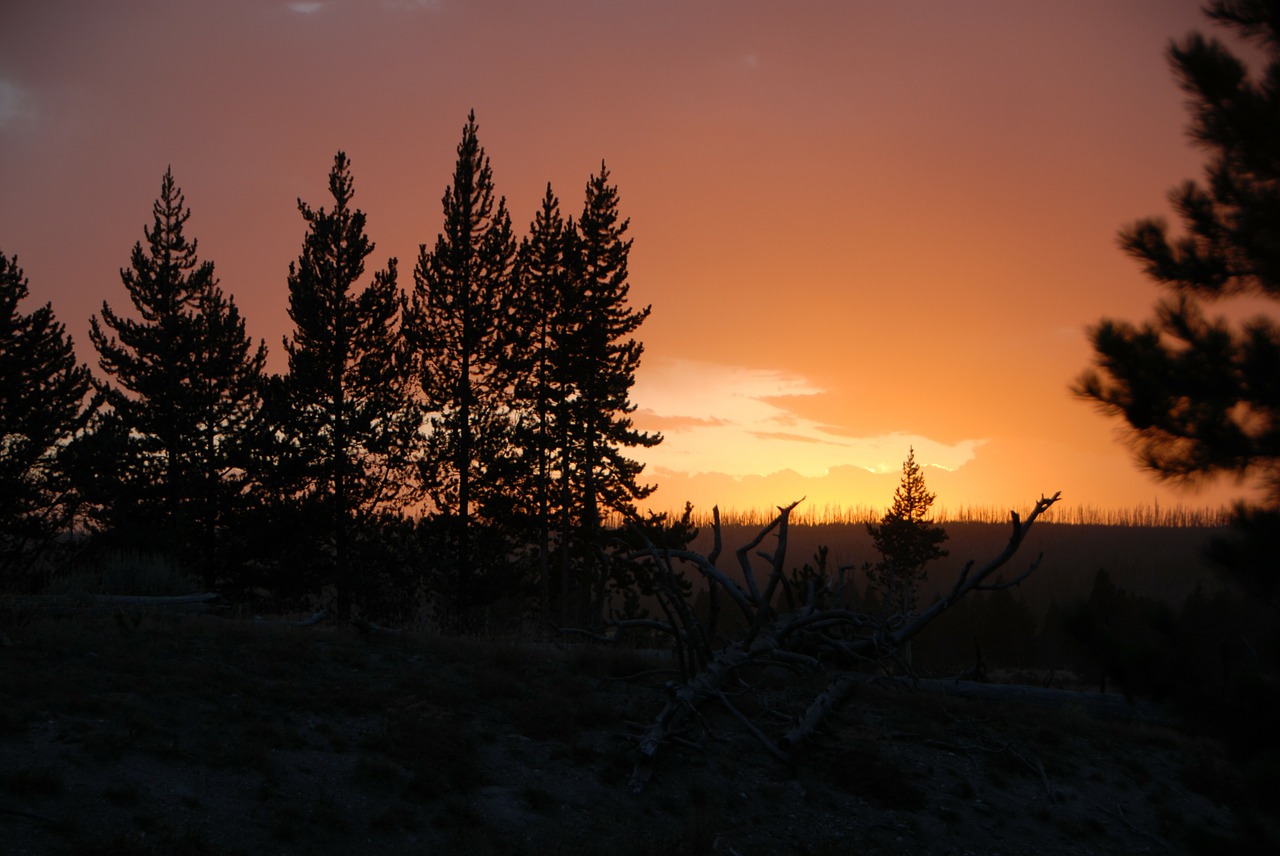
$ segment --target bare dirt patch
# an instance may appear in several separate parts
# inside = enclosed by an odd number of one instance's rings
[[[36,620],[0,651],[0,836],[5,854],[262,853],[777,854],[879,853],[986,854],[1184,853],[1210,849],[1239,835],[1232,806],[1247,797],[1220,745],[1141,718],[1100,717],[1068,701],[1052,705],[969,699],[900,687],[862,686],[792,764],[775,760],[723,709],[707,707],[683,744],[664,749],[645,791],[633,796],[626,788],[633,762],[628,735],[660,709],[667,694],[659,662],[637,653],[445,639],[407,634],[369,639],[348,628],[266,626],[208,618],[147,615],[139,624],[111,619]],[[813,695],[814,684],[761,672],[738,705],[756,721],[782,729]]]

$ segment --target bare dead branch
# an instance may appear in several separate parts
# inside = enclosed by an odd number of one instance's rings
[[[803,499],[802,498],[785,507],[779,507],[779,514],[748,543],[736,551],[743,574],[754,603],[759,605],[761,601],[761,593],[755,579],[755,575],[748,555],[776,528],[782,524],[785,528],[785,523],[790,513]],[[776,551],[774,555],[780,555],[782,551]]]
[[[771,563],[772,567],[769,583],[763,597],[763,606],[771,609],[772,598],[776,588],[780,582],[785,584],[785,561],[789,529],[789,520],[790,512],[799,502],[781,510],[779,521],[778,544],[772,556],[760,555]]]
[[[919,614],[905,610],[882,618],[842,607],[839,595],[831,602],[829,585],[820,590],[812,580],[807,583],[804,604],[796,610],[794,595],[787,599],[793,610],[780,614],[771,603],[779,586],[790,592],[785,574],[789,515],[799,502],[779,508],[779,515],[736,552],[746,588],[729,578],[714,564],[722,546],[718,508],[713,511],[715,548],[706,558],[691,550],[659,550],[646,540],[646,549],[630,552],[625,558],[644,565],[646,591],[654,591],[667,622],[647,619],[613,619],[610,625],[619,630],[633,627],[661,631],[672,638],[682,668],[683,684],[672,687],[670,698],[637,740],[637,762],[629,784],[637,792],[650,778],[654,758],[664,744],[675,742],[703,704],[717,699],[772,756],[784,760],[848,694],[855,678],[846,669],[856,662],[896,663],[900,672],[918,680],[900,654],[910,639],[968,592],[997,590],[1020,584],[1040,566],[1039,557],[1010,583],[989,581],[1015,555],[1035,521],[1060,498],[1056,495],[1041,498],[1024,520],[1015,512],[1010,513],[1011,532],[1003,550],[984,565],[966,562],[949,594]],[[752,664],[775,664],[802,670],[834,669],[835,677],[786,734],[776,742],[725,695],[725,687]],[[734,601],[747,624],[740,636],[721,643],[714,637],[715,617],[703,627],[686,601],[688,586],[672,565],[676,560],[690,565],[707,583],[712,611],[722,590]],[[762,591],[749,556],[769,534],[776,531],[778,542],[773,553],[755,552],[770,563],[770,573]],[[615,639],[589,631],[564,629],[591,638]],[[843,591],[845,568],[840,568],[836,592]]]
[[[952,601],[960,595],[968,578],[968,576],[976,560],[970,559],[963,567],[948,599]]]
[[[295,626],[304,627],[313,626],[321,622],[327,618],[328,614],[326,610],[320,610],[307,618],[297,621]]]
[[[212,602],[218,599],[219,595],[215,593],[198,593],[189,595],[167,596],[107,595],[95,595],[88,597],[92,603],[110,606],[174,606]]]
[[[722,690],[717,690],[716,695],[720,702],[769,753],[780,760],[787,762],[791,759],[789,754],[781,749],[732,703]]]
[[[350,624],[365,635],[374,636],[394,635],[403,632],[397,629],[383,627],[360,616],[356,616],[350,619]]]
[[[937,601],[893,634],[894,644],[901,644],[915,635],[955,602],[988,578],[1007,563],[1016,553],[1036,519],[1060,499],[1060,492],[1056,492],[1051,498],[1041,497],[1024,524],[1015,510],[1010,512],[1012,531],[1003,551],[984,565],[973,575],[969,576],[971,563],[967,564],[961,580],[948,597]]]
[[[754,608],[750,595],[746,592],[734,581],[729,578],[705,557],[693,551],[687,550],[671,550],[667,552],[671,558],[690,563],[706,578],[723,588],[743,613],[748,622],[754,619]],[[644,552],[628,554],[627,558],[634,560],[644,554]]]
[[[803,742],[814,732],[825,719],[827,715],[842,703],[854,686],[854,680],[850,674],[841,672],[814,700],[796,725],[786,733],[780,742],[782,748],[789,751]]]
[[[981,584],[973,587],[973,590],[984,591],[994,591],[1003,590],[1018,586],[1022,582],[1028,578],[1038,567],[1043,557],[1043,553],[1040,553],[1035,560],[1031,562],[1026,570],[1017,577],[1009,581],[1000,583]]]
[[[556,631],[560,634],[581,636],[592,640],[612,645],[618,641],[617,636],[612,636],[583,628],[573,627],[556,627]]]
[[[713,548],[707,557],[708,562],[714,567],[722,550],[722,539],[720,515],[718,505],[713,507],[712,511],[713,515],[713,533],[714,539]]]
[[[767,660],[784,664],[800,666],[812,671],[816,671],[822,667],[821,661],[816,657],[798,652],[780,648],[773,651],[767,656]]]

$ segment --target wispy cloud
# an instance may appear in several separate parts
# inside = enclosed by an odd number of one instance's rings
[[[383,6],[390,9],[409,11],[438,11],[441,7],[441,0],[382,0]]]
[[[800,398],[822,395],[825,391],[805,378],[783,372],[681,360],[645,364],[631,396],[643,409],[636,413],[636,424],[643,429],[671,430],[660,446],[645,451],[642,458],[652,466],[687,472],[716,472],[734,476],[763,475],[789,469],[806,476],[821,477],[837,466],[855,466],[874,472],[897,472],[910,446],[915,448],[918,462],[953,470],[971,460],[983,440],[975,439],[949,444],[933,440],[924,433],[893,433],[875,436],[859,436],[838,426],[816,422],[790,409],[788,404]]]
[[[825,441],[819,438],[786,432],[751,431],[750,434],[755,437],[766,440],[780,440],[810,443],[824,443]]]
[[[0,79],[0,127],[5,127],[22,120],[31,118],[33,114],[31,99],[24,89],[11,81]]]
[[[650,431],[656,430],[667,434],[690,430],[697,428],[721,426],[727,424],[724,420],[715,418],[708,418],[678,415],[674,416],[660,416],[650,410],[645,410],[644,418],[646,429]]]
[[[402,12],[433,12],[441,10],[442,0],[294,0],[286,5],[289,10],[298,14],[310,16],[335,6],[342,6],[359,11],[375,5],[387,10]]]

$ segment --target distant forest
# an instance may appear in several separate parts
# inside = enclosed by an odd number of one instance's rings
[[[232,595],[263,598],[273,606],[319,605],[346,619],[354,612],[405,621],[429,609],[438,621],[458,623],[498,596],[524,595],[548,617],[585,621],[602,610],[612,572],[602,550],[609,521],[636,520],[635,503],[653,492],[629,452],[663,439],[632,427],[630,393],[644,348],[635,335],[650,311],[628,302],[628,225],[606,165],[587,180],[580,215],[565,215],[550,184],[524,237],[517,237],[471,113],[463,129],[454,172],[442,198],[443,224],[433,245],[422,245],[407,283],[394,258],[366,276],[374,248],[356,200],[352,165],[342,151],[334,158],[324,207],[298,200],[303,242],[286,280],[292,333],[283,340],[287,372],[266,373],[267,344],[251,340],[234,297],[222,290],[212,261],[199,258],[182,192],[170,170],[164,174],[151,222],[120,273],[131,307],[107,299],[89,324],[98,372],[76,362],[71,339],[49,305],[23,314],[29,286],[16,257],[0,256],[0,355],[5,381],[0,396],[4,451],[0,473],[0,590],[40,591],[69,566],[100,578],[121,562]]]
[[[1042,522],[1082,526],[1146,527],[1169,528],[1209,528],[1229,526],[1233,518],[1232,509],[1225,507],[1213,508],[1176,504],[1172,506],[1146,505],[1118,508],[1102,508],[1085,505],[1063,506],[1058,504],[1045,513]],[[808,505],[796,509],[791,516],[793,524],[803,526],[861,526],[879,521],[885,512],[883,506],[826,504],[822,506]],[[933,512],[933,520],[942,524],[997,524],[1003,526],[1008,518],[1009,509],[992,505],[959,505],[952,507],[942,505]],[[720,518],[725,526],[761,527],[776,515],[776,509],[729,509],[721,509]],[[709,510],[694,510],[692,522],[699,527],[711,525],[712,516]]]

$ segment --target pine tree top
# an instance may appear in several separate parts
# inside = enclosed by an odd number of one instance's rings
[[[885,517],[917,523],[929,522],[928,512],[936,498],[935,494],[931,493],[926,489],[925,480],[920,467],[914,460],[914,448],[910,446],[909,455],[902,467],[902,479],[894,494],[892,506]]]

